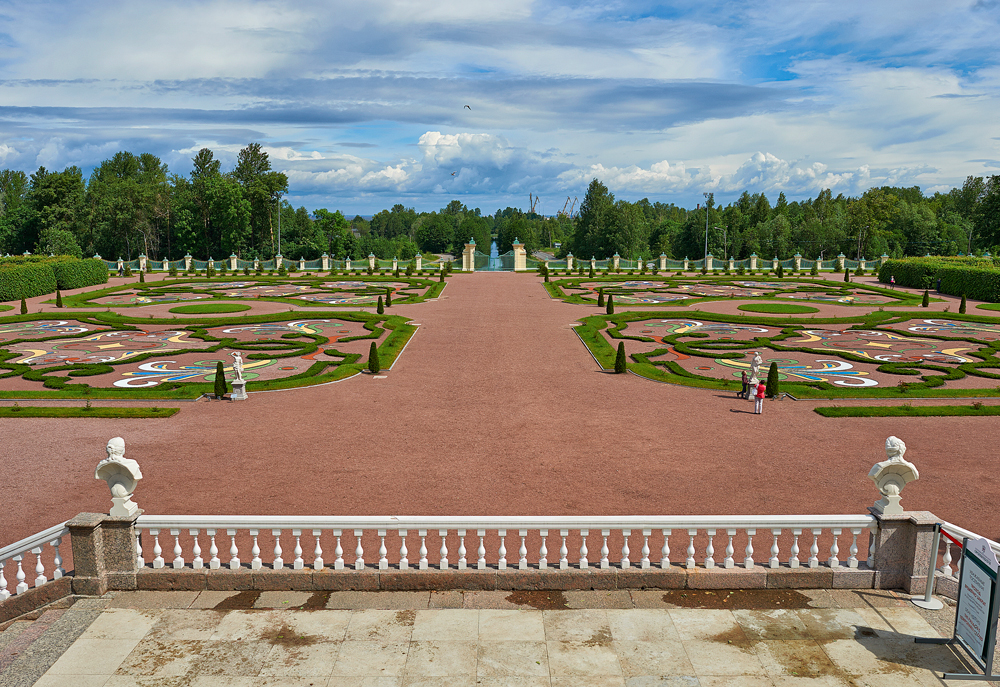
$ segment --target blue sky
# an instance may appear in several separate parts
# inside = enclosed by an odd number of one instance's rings
[[[853,196],[874,185],[920,185],[927,193],[960,185],[966,176],[1000,173],[1000,72],[997,48],[1000,0],[879,2],[552,2],[463,0],[336,2],[9,2],[0,0],[0,167],[30,170],[78,165],[87,171],[119,150],[157,153],[176,174],[190,173],[190,159],[200,147],[211,147],[230,169],[241,146],[259,140],[271,156],[273,167],[289,174],[291,203],[367,214],[400,202],[424,211],[443,207],[453,197],[489,212],[508,205],[527,207],[529,192],[541,197],[540,211],[552,215],[597,176],[619,197],[695,205],[706,191],[727,202],[744,189],[803,199],[826,187]]]

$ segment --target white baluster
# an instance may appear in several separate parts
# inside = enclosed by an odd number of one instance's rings
[[[62,540],[60,537],[51,542],[54,549],[54,564],[55,568],[53,574],[53,579],[59,579],[63,576],[65,572],[62,566],[63,561],[60,554],[59,547]]]
[[[716,529],[707,529],[708,539],[708,544],[706,550],[706,557],[704,563],[706,569],[711,569],[715,567],[714,554],[714,549],[713,540],[716,533]]]
[[[810,568],[817,568],[819,564],[818,554],[819,550],[818,543],[818,537],[822,530],[820,529],[812,529],[813,538],[813,542],[810,548],[810,557],[808,563]]]
[[[486,551],[484,543],[485,529],[480,529],[476,531],[479,538],[479,544],[477,552],[477,568],[482,570],[487,568],[486,557]]]
[[[867,563],[869,568],[872,569],[875,567],[875,551],[878,532],[878,526],[876,521],[873,521],[869,527],[869,543]]]
[[[137,568],[142,570],[145,566],[145,561],[143,555],[143,550],[141,544],[141,531],[138,527],[135,530],[136,543],[137,561]]]
[[[193,554],[192,565],[193,569],[203,569],[203,560],[201,556],[201,549],[198,540],[199,529],[193,529],[188,532],[194,537],[192,550]]]
[[[783,530],[780,529],[772,529],[771,531],[773,539],[770,551],[769,567],[772,569],[776,569],[780,567],[780,558],[779,560],[780,551],[778,543],[778,538]]]
[[[686,550],[687,556],[685,564],[687,569],[692,569],[696,568],[694,539],[697,533],[697,529],[688,529],[689,540],[689,544]]]
[[[630,567],[631,563],[629,559],[630,551],[628,544],[628,538],[631,534],[631,530],[622,530],[623,536],[623,540],[622,555],[620,563],[622,569],[627,569]]]
[[[960,555],[955,561],[955,571],[954,575],[957,579],[961,580],[962,556]]]
[[[23,555],[18,555],[13,557],[13,559],[17,564],[17,571],[16,576],[17,584],[15,590],[17,594],[21,594],[27,591],[29,587],[25,581],[26,576],[22,568],[22,563]]]
[[[386,530],[380,528],[377,532],[380,538],[379,557],[379,570],[388,570],[389,565],[387,557],[387,549],[385,543]]]
[[[521,544],[519,548],[519,557],[518,568],[522,570],[528,569],[528,565],[526,556],[527,552],[525,541],[527,533],[527,530],[519,530],[519,535],[521,538]]]
[[[745,554],[744,565],[745,569],[754,569],[755,565],[753,557],[754,549],[752,543],[752,539],[756,534],[756,529],[747,529],[746,531],[748,540],[745,550]]]
[[[833,568],[837,568],[841,565],[838,556],[839,552],[838,541],[838,536],[841,534],[842,530],[838,528],[831,529],[833,536],[833,543],[830,550],[830,555],[828,562],[829,567]]]
[[[449,569],[448,550],[446,540],[448,530],[439,530],[439,535],[441,538],[439,569],[444,570]]]
[[[430,567],[427,558],[427,550],[425,540],[427,530],[422,529],[417,531],[421,539],[421,545],[419,551],[419,570],[426,570]]]
[[[589,551],[586,544],[586,540],[589,534],[589,530],[585,529],[581,529],[581,543],[579,563],[579,569],[588,569],[589,565],[588,556]]]
[[[238,570],[241,565],[238,548],[234,538],[238,530],[232,529],[227,529],[227,536],[231,536],[231,542],[229,568],[232,570]]]
[[[506,552],[505,542],[506,530],[502,529],[497,531],[500,538],[500,545],[498,553],[499,557],[498,562],[498,570],[505,570],[507,562],[506,559]]]
[[[539,570],[547,569],[547,548],[546,541],[548,530],[539,530],[540,535],[542,540],[539,552]]]
[[[37,587],[44,585],[48,581],[45,573],[45,569],[41,555],[44,547],[39,546],[31,549],[31,553],[35,555],[36,559],[36,564],[35,568],[36,576],[34,586]]]
[[[854,569],[858,568],[858,560],[857,556],[858,550],[857,540],[862,530],[861,528],[852,528],[851,530],[853,538],[851,547],[850,548],[850,555],[848,562],[849,567]]]
[[[799,567],[800,563],[798,555],[800,550],[798,543],[798,539],[802,531],[801,529],[792,529],[793,537],[793,543],[790,550],[789,567],[795,569]]]
[[[951,542],[945,539],[945,548],[942,560],[942,566],[938,569],[943,575],[950,576],[952,573],[951,561],[952,563]]]
[[[669,538],[673,531],[665,528],[662,532],[664,540],[661,550],[661,558],[660,565],[661,569],[668,569],[670,566],[670,557]]]
[[[276,530],[272,530],[272,534],[275,538],[274,557],[272,566],[274,570],[279,570],[283,569],[284,562],[282,556],[283,551],[280,542],[280,537],[282,530],[278,529]]]
[[[336,570],[343,570],[344,568],[343,549],[341,543],[342,530],[333,530],[336,542],[334,568]]]
[[[356,557],[355,566],[356,570],[365,570],[364,553],[361,538],[363,534],[363,530],[355,529],[354,534],[357,540],[357,545],[355,553]]]
[[[320,539],[322,532],[322,530],[315,529],[311,531],[315,541],[314,556],[313,569],[318,571],[324,569],[325,563],[323,557],[323,552]]]
[[[728,543],[725,550],[726,556],[724,560],[724,567],[727,569],[731,569],[735,567],[735,562],[733,556],[735,552],[733,543],[733,539],[737,531],[734,529],[727,529],[726,531],[728,538]]]
[[[607,540],[610,534],[610,530],[602,530],[603,544],[602,543],[600,565],[601,569],[608,569],[610,566],[609,557],[609,549],[607,545]]]
[[[171,529],[170,534],[175,537],[175,544],[173,549],[174,557],[172,564],[173,569],[180,569],[184,567],[185,561],[182,555],[182,549],[179,543],[179,529]]]
[[[644,543],[641,552],[641,556],[640,565],[641,569],[646,569],[650,568],[649,554],[650,552],[648,541],[651,531],[650,529],[643,529],[642,532],[644,539]]]
[[[164,559],[162,557],[162,550],[158,538],[159,530],[151,528],[150,533],[154,538],[154,544],[153,551],[154,555],[153,564],[153,569],[160,569],[164,567],[165,563]]]
[[[209,568],[214,570],[221,568],[221,562],[218,556],[219,550],[215,541],[216,530],[212,529],[207,529],[206,532],[209,537],[210,535],[210,547],[209,551],[210,555]]]
[[[560,535],[562,539],[562,543],[560,549],[560,569],[564,570],[569,568],[568,554],[568,550],[566,542],[569,530],[560,530]]]
[[[304,561],[302,557],[303,549],[302,549],[300,540],[301,536],[301,530],[292,529],[292,534],[295,539],[295,545],[293,552],[295,557],[293,561],[293,570],[299,570],[304,569]]]
[[[0,561],[0,601],[3,601],[10,597],[10,593],[7,588],[8,587],[8,583],[4,574],[5,562]]]
[[[460,541],[458,552],[459,556],[458,563],[458,569],[463,570],[467,569],[467,562],[466,557],[467,551],[464,542],[464,538],[467,530],[461,529],[457,531]]]
[[[258,543],[259,530],[250,530],[249,532],[253,539],[253,543],[251,551],[252,556],[251,565],[252,570],[257,570],[262,569],[262,561],[259,556],[260,550]]]
[[[409,531],[405,530],[399,530],[398,533],[401,539],[399,569],[402,570],[406,570],[409,568],[408,559],[408,550],[406,544],[406,537]]]

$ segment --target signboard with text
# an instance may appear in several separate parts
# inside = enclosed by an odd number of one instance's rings
[[[977,660],[987,673],[991,673],[997,626],[999,597],[997,593],[998,579],[998,561],[987,539],[966,539],[964,542],[954,636]]]

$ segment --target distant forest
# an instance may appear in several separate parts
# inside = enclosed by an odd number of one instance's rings
[[[281,198],[289,192],[287,175],[272,170],[267,153],[255,142],[240,151],[235,169],[225,173],[209,148],[198,151],[189,176],[172,174],[156,155],[120,152],[100,164],[86,180],[78,166],[52,172],[42,167],[30,175],[16,170],[0,170],[0,254],[48,253],[133,259],[141,253],[155,259],[178,259],[188,253],[199,259],[229,257],[270,259],[277,253],[280,214],[280,248],[284,257],[314,259],[321,255],[410,259],[417,253],[458,253],[471,237],[485,253],[494,237],[502,254],[518,239],[532,252],[545,249],[561,257],[570,252],[579,258],[642,257],[698,258],[704,253],[707,226],[709,252],[718,257],[788,257],[797,252],[806,258],[865,257],[1000,252],[1000,176],[968,177],[962,187],[927,197],[919,187],[873,187],[858,197],[833,196],[829,189],[810,200],[788,202],[782,192],[772,201],[763,194],[744,192],[734,203],[717,207],[711,194],[695,210],[658,202],[618,200],[597,178],[592,181],[577,213],[546,217],[511,206],[487,216],[454,200],[437,212],[419,212],[398,203],[367,220],[359,216],[349,220],[339,210],[295,208]]]

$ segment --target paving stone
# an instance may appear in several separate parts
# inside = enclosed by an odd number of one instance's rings
[[[428,608],[450,608],[455,609],[464,607],[463,591],[453,590],[451,591],[431,591],[428,604]]]
[[[737,609],[732,612],[735,619],[742,629],[747,638],[751,640],[793,640],[809,638],[808,630],[798,614],[794,610],[788,609],[766,610],[747,610]]]
[[[480,640],[477,649],[477,677],[533,676],[544,677],[550,675],[545,641],[500,641]]]
[[[569,608],[584,609],[595,609],[599,608],[610,609],[630,609],[635,608],[628,590],[612,590],[610,591],[567,591],[563,593],[566,600],[566,604]]]
[[[667,610],[645,609],[624,610],[611,609],[605,612],[613,641],[620,641],[659,642],[664,641],[680,641],[680,636]]]
[[[590,641],[546,641],[551,676],[567,677],[572,676],[588,677],[607,676],[623,677],[622,668],[616,652],[609,641],[602,643]]]
[[[332,592],[326,605],[327,609],[382,609],[387,610],[410,609],[427,609],[431,593],[424,591],[369,592],[367,591],[342,591],[340,592]]]
[[[176,608],[188,608],[198,596],[198,591],[144,591],[136,591],[120,592],[107,604],[108,608],[155,609]]]
[[[545,641],[545,630],[541,611],[515,610],[484,609],[479,611],[478,634],[479,641],[528,641],[541,642]]]
[[[478,637],[479,618],[479,612],[474,610],[460,609],[417,610],[411,637],[412,641],[428,640],[460,641],[474,639]]]
[[[404,676],[425,677],[457,677],[474,678],[476,674],[477,658],[477,641],[434,641],[415,641],[411,642],[404,670]]]
[[[629,677],[656,675],[660,676],[675,675],[691,675],[694,671],[683,645],[679,640],[659,641],[613,641],[613,648],[618,657],[624,676]]]

